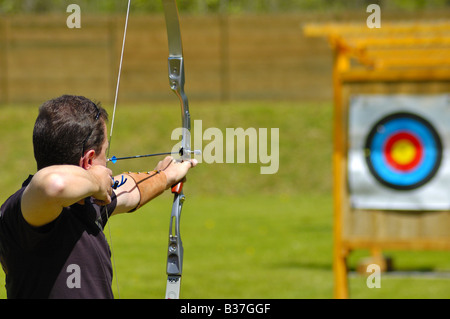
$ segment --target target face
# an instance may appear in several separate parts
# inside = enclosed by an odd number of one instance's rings
[[[368,168],[375,178],[382,184],[388,187],[398,190],[410,190],[418,188],[428,182],[434,177],[440,166],[442,157],[442,143],[438,134],[431,124],[423,118],[411,113],[402,112],[391,114],[383,118],[375,124],[368,135],[365,145],[365,157]]]
[[[448,188],[450,181],[450,94],[422,95],[395,94],[391,95],[377,94],[352,95],[349,101],[348,119],[347,170],[348,188],[351,206],[358,209],[401,210],[415,211],[432,210],[450,210],[450,198]]]

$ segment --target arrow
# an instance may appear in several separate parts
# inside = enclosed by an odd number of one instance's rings
[[[186,152],[182,149],[181,148],[179,152],[170,152],[158,153],[142,155],[138,155],[125,157],[118,157],[114,156],[110,158],[107,159],[107,162],[112,162],[114,165],[117,161],[122,160],[150,157],[156,156],[169,155],[174,155],[179,154],[181,157]],[[196,150],[192,151],[187,151],[188,154],[200,155],[202,154],[200,150]]]

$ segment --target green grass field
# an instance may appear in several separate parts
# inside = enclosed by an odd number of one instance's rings
[[[183,209],[181,230],[185,251],[181,298],[333,298],[332,246],[332,199],[331,195],[332,109],[331,103],[309,102],[281,102],[197,103],[190,101],[193,120],[202,120],[203,129],[215,127],[223,131],[227,128],[280,128],[280,164],[278,173],[273,175],[259,175],[260,164],[201,164],[190,173],[185,187],[186,201]],[[120,298],[164,298],[166,276],[165,272],[166,254],[172,196],[166,193],[135,213],[111,218],[110,226],[120,294]],[[385,253],[393,258],[396,269],[407,271],[405,276],[382,274],[382,288],[368,289],[363,275],[351,275],[349,279],[351,298],[450,298],[450,278],[443,276],[427,277],[416,273],[450,274],[450,252],[428,251],[393,251]],[[180,121],[179,108],[176,102],[151,105],[120,105],[116,118],[111,155],[122,156],[167,151],[175,144],[170,140],[170,134]],[[0,108],[0,201],[4,201],[35,168],[31,142],[32,127],[37,113],[37,106],[16,106]],[[126,161],[111,167],[116,174],[125,171],[144,171],[153,169],[159,159],[140,159]],[[350,255],[349,265],[353,270],[359,259],[368,255],[364,250]],[[4,275],[0,274],[0,298],[5,298]],[[115,295],[119,297],[115,281]],[[203,146],[211,142],[204,140]]]

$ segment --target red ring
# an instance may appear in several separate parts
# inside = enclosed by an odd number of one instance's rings
[[[422,159],[423,155],[423,148],[418,138],[410,133],[406,132],[400,132],[390,136],[385,145],[384,151],[385,157],[390,166],[396,169],[401,171],[406,172],[413,170],[419,164]],[[392,149],[395,143],[400,140],[407,140],[413,144],[416,150],[416,153],[413,159],[409,162],[405,164],[398,163],[392,156]]]

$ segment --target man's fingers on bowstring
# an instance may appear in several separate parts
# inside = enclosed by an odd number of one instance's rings
[[[101,191],[100,194],[94,195],[94,203],[95,203],[100,206],[104,206],[110,204],[112,201],[111,197],[113,192],[114,179],[113,179],[112,175],[112,171],[108,169],[108,177],[109,183],[106,182],[106,177],[105,180],[105,190]],[[106,194],[102,192],[106,191]]]
[[[112,175],[110,179],[111,181],[110,187],[107,190],[109,195],[111,196],[113,192],[113,188],[115,184],[115,180],[113,176]]]
[[[107,167],[105,173],[104,177],[106,190],[108,196],[109,197],[105,200],[110,202],[110,197],[112,194],[113,190],[112,188],[114,184],[114,179],[112,175],[112,171],[108,168]],[[110,182],[107,182],[108,181]]]
[[[96,201],[100,205],[105,205],[111,203],[112,188],[113,184],[112,171],[104,166],[100,165],[92,165],[88,170],[97,181],[99,189],[96,193],[92,195]]]

